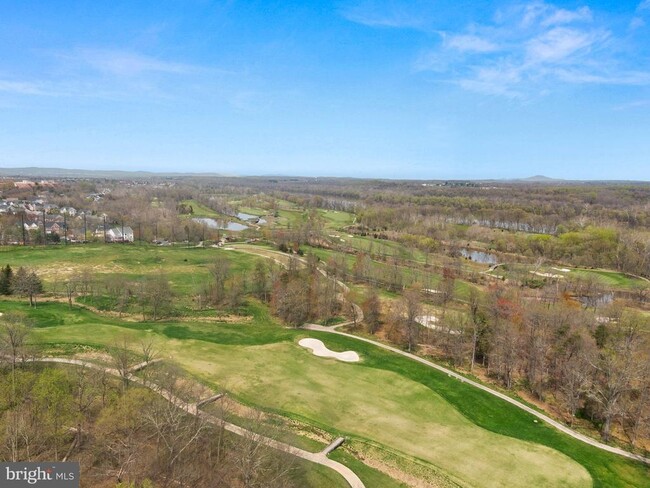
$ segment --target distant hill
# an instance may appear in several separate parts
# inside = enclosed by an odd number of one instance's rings
[[[564,181],[566,180],[552,178],[542,175],[535,175],[530,177],[518,179],[518,181],[533,182],[555,182]]]
[[[76,169],[54,168],[23,167],[21,168],[0,168],[0,176],[11,177],[19,177],[36,179],[51,178],[84,178],[129,179],[162,178],[185,177],[210,177],[233,176],[220,173],[190,173],[168,172],[131,171],[109,170],[92,170]]]

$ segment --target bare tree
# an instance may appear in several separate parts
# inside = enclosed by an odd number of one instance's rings
[[[30,306],[36,306],[35,296],[43,292],[43,287],[41,281],[34,271],[31,272],[20,266],[13,279],[12,288],[14,293],[23,296],[27,296],[29,299]]]
[[[142,292],[141,300],[144,306],[147,306],[151,314],[151,317],[155,322],[159,317],[168,315],[172,309],[172,302],[173,294],[167,276],[161,272],[152,276],[148,276],[145,281]]]
[[[225,299],[225,288],[226,282],[230,274],[230,263],[228,259],[223,256],[218,256],[210,267],[209,269],[213,279],[210,285],[210,299],[214,305],[218,305]]]
[[[122,385],[123,391],[128,385],[129,377],[130,373],[130,369],[134,362],[133,359],[133,355],[130,350],[130,342],[125,335],[122,339],[121,343],[115,342],[110,350],[110,354],[113,365],[122,380]]]
[[[598,414],[602,421],[601,434],[604,441],[610,441],[612,422],[623,414],[623,399],[633,388],[644,368],[645,363],[639,358],[643,345],[643,338],[640,331],[638,317],[626,315],[620,324],[616,325],[616,329],[609,334],[607,342],[599,352],[596,359],[592,364],[594,371],[594,379],[589,392],[590,397],[598,407]]]
[[[378,293],[374,287],[369,290],[368,295],[362,306],[364,316],[364,320],[367,326],[368,333],[374,334],[378,329],[380,324],[381,304]]]
[[[417,344],[421,325],[415,320],[421,313],[422,309],[420,299],[420,285],[414,285],[414,286],[406,290],[403,294],[400,300],[399,305],[401,312],[407,340],[408,351],[410,352],[414,350]]]
[[[295,461],[290,455],[274,451],[260,442],[262,435],[248,430],[246,435],[238,439],[234,446],[235,462],[235,467],[237,471],[237,477],[243,488],[282,488],[290,485],[290,475],[295,469]],[[274,433],[264,426],[262,415],[258,414],[253,420],[253,424],[257,430],[262,429],[265,437],[274,437]]]
[[[0,354],[4,356],[8,356],[11,362],[12,374],[15,370],[18,359],[24,355],[27,341],[30,331],[30,327],[26,317],[22,314],[15,312],[8,312],[0,317]]]

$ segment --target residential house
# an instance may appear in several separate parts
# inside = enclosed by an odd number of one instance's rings
[[[111,242],[134,242],[134,233],[132,228],[128,226],[124,227],[113,227],[107,230],[106,235],[107,240]]]

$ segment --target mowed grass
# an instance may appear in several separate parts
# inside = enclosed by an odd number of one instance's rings
[[[323,219],[325,223],[325,229],[336,230],[354,223],[355,215],[351,213],[342,211],[324,210],[319,210],[318,213]]]
[[[61,283],[80,273],[87,271],[99,278],[110,274],[119,276],[128,281],[136,281],[143,276],[163,272],[171,282],[172,289],[180,295],[187,295],[196,291],[209,277],[209,266],[219,257],[224,257],[230,261],[230,269],[233,274],[246,273],[254,267],[256,259],[247,256],[222,249],[210,248],[199,248],[179,246],[163,247],[145,244],[101,244],[26,247],[18,246],[0,247],[0,266],[10,265],[15,270],[20,266],[28,267],[35,270],[45,283],[46,291],[51,290],[56,282]]]
[[[619,272],[606,270],[580,269],[572,269],[570,273],[566,273],[567,276],[591,277],[594,278],[603,285],[614,288],[633,288],[638,286],[643,287],[650,288],[650,282],[624,274]]]
[[[364,362],[354,365],[318,358],[296,344],[297,339],[306,335],[304,331],[285,329],[261,321],[246,325],[215,325],[143,324],[125,323],[96,316],[88,311],[68,311],[62,304],[45,304],[32,312],[40,326],[35,332],[36,340],[46,343],[87,343],[98,346],[109,346],[127,337],[135,343],[144,338],[156,336],[166,356],[172,358],[191,373],[205,381],[228,390],[245,402],[301,418],[326,429],[378,442],[430,463],[453,476],[474,486],[591,486],[591,478],[585,469],[559,452],[541,445],[501,435],[478,427],[428,384],[410,377],[416,364],[353,340],[310,332],[309,336],[318,336],[335,350],[356,349],[362,353]],[[447,389],[463,388],[461,384],[450,381]],[[426,376],[439,376],[443,384],[445,376],[428,370]],[[528,418],[529,428],[545,430]],[[20,308],[22,304],[14,304],[12,308]],[[58,321],[51,318],[58,314]]]
[[[435,288],[439,284],[443,276],[433,271],[423,271],[418,268],[400,266],[405,286],[409,286],[412,283],[418,283],[426,288]],[[344,257],[348,270],[352,270],[357,256],[332,250],[317,248],[309,246],[302,246],[307,250],[313,253],[320,259],[325,262],[332,258]],[[474,286],[466,281],[455,279],[454,289],[455,297],[462,300],[467,300]],[[380,273],[386,276],[390,276],[390,271],[393,265],[379,261],[373,261],[373,265]]]
[[[196,217],[219,218],[229,218],[204,205],[195,200],[186,200],[182,202],[187,205],[191,205],[193,212],[190,216],[189,214],[188,217]]]

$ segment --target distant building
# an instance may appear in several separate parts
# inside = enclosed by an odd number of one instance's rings
[[[51,224],[46,224],[46,234],[55,234],[60,235],[62,228],[57,222],[55,222]]]
[[[134,233],[131,227],[126,226],[124,227],[113,227],[107,230],[106,235],[106,239],[110,242],[134,242]]]

